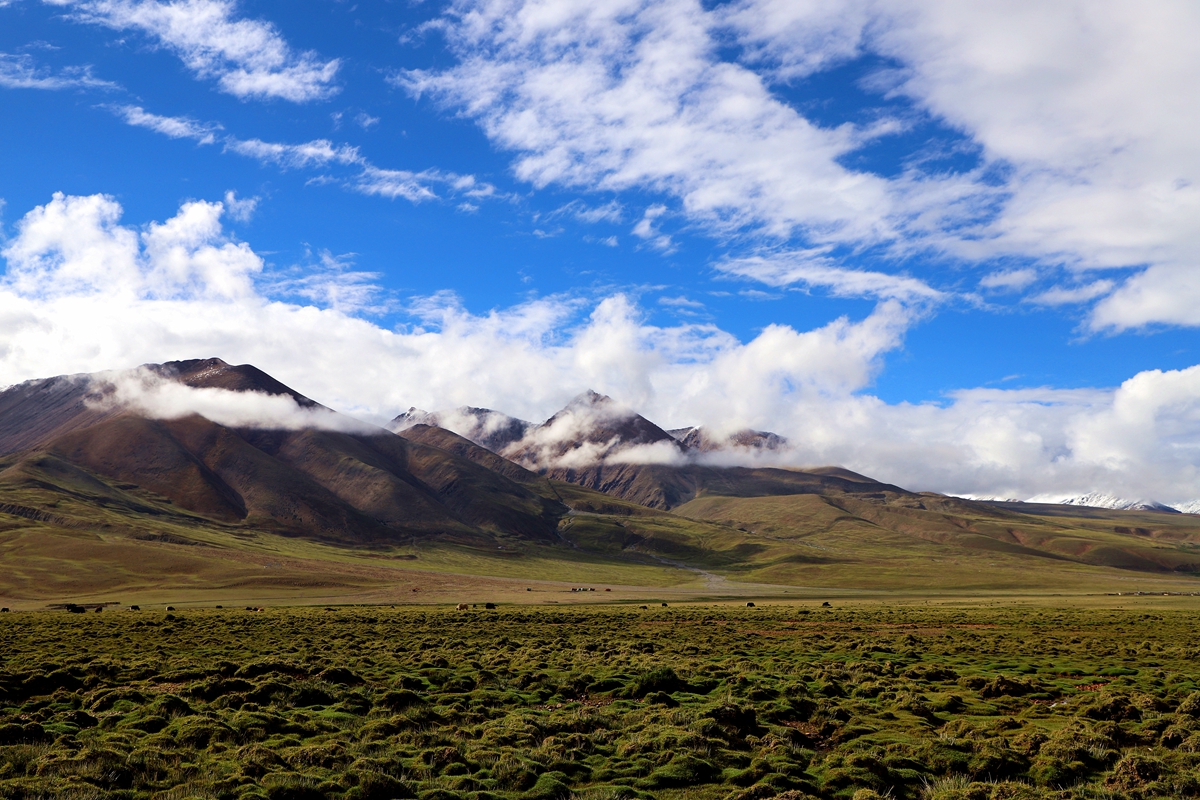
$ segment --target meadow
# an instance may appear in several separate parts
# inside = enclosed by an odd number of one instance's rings
[[[270,798],[274,800],[405,798],[424,800],[686,800],[744,800],[889,797],[953,800],[1188,797],[1200,795],[1200,620],[1191,597],[1094,599],[1094,607],[1056,607],[1043,603],[960,606],[894,600],[886,603],[626,604],[582,606],[402,607],[105,609],[103,613],[17,612],[0,614],[0,798]]]

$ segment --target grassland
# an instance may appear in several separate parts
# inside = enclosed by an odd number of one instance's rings
[[[548,484],[546,489],[569,506],[552,543],[500,535],[474,543],[416,536],[356,545],[291,536],[245,524],[228,524],[181,511],[144,490],[99,483],[49,491],[39,485],[0,486],[0,605],[31,610],[62,601],[276,604],[348,602],[399,603],[495,599],[532,602],[579,601],[568,590],[576,585],[611,589],[605,599],[667,599],[907,595],[996,596],[1200,591],[1200,518],[1184,515],[1092,511],[1033,508],[1035,514],[988,508],[936,496],[906,496],[873,501],[849,496],[702,497],[667,513],[569,484]]]
[[[422,800],[649,800],[744,800],[883,797],[964,800],[1189,797],[1200,795],[1200,619],[1193,598],[1107,598],[1125,608],[991,607],[892,603],[735,605],[452,608],[341,607],[273,610],[209,609],[0,614],[0,798],[418,798]]]

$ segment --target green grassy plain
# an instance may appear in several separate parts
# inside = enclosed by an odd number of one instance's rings
[[[581,586],[609,589],[602,599],[711,599],[723,597],[1028,596],[1200,591],[1200,518],[1184,515],[1078,510],[1078,516],[1064,516],[1062,508],[1031,507],[1032,514],[979,506],[933,495],[864,500],[852,496],[700,497],[668,514],[565,483],[546,484],[572,510],[560,520],[555,543],[495,535],[475,542],[414,536],[360,545],[292,536],[246,524],[226,524],[182,511],[142,490],[97,483],[50,491],[30,483],[0,488],[0,605],[30,610],[63,601],[283,604],[345,602],[444,602],[487,598],[515,602],[581,602],[568,589]]]
[[[1001,605],[922,601],[802,603],[552,607],[347,607],[276,609],[152,609],[79,614],[43,611],[0,614],[0,798],[272,798],[418,798],[422,800],[650,800],[806,800],[810,798],[984,800],[1200,797],[1200,600],[1189,597],[1094,597],[1067,608],[1040,601]]]

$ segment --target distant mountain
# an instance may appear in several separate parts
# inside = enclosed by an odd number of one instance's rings
[[[773,451],[781,449],[789,443],[786,438],[772,432],[758,431],[747,428],[725,436],[717,435],[702,426],[669,430],[668,433],[690,450],[702,453],[728,450],[732,448],[744,448],[750,450],[758,450]]]
[[[702,426],[665,430],[612,398],[590,390],[575,397],[561,410],[541,424],[530,423],[495,410],[465,406],[433,413],[412,407],[388,423],[387,429],[399,434],[420,424],[448,430],[474,443],[534,470],[578,469],[603,463],[682,463],[694,455],[726,451],[739,452],[775,451],[786,447],[787,439],[775,433],[745,429],[721,436]]]
[[[584,468],[595,464],[616,461],[640,463],[681,461],[687,449],[667,432],[632,410],[609,397],[589,390],[575,397],[561,410],[540,425],[531,427],[520,440],[510,444],[500,451],[501,455],[534,470],[547,471],[552,476],[559,470]]]
[[[428,413],[414,408],[392,420],[388,428],[417,441],[450,447],[439,432],[446,428],[527,471],[548,479],[571,483],[652,508],[671,509],[706,493],[740,496],[865,493],[907,493],[901,489],[836,467],[807,470],[723,467],[693,463],[695,456],[724,451],[772,451],[786,446],[787,440],[778,434],[747,429],[721,437],[700,426],[667,431],[612,398],[589,390],[573,398],[565,407],[538,426],[490,410],[465,408],[449,412]],[[461,440],[453,444],[453,452],[495,469],[503,468],[479,452],[467,449]],[[489,427],[504,433],[499,437],[487,437]]]
[[[416,425],[426,425],[439,427],[451,431],[476,444],[497,453],[523,438],[535,426],[530,423],[490,409],[463,406],[449,411],[429,412],[413,408],[397,416],[386,426],[389,431],[399,433]]]
[[[149,365],[137,371],[69,376],[20,384],[0,393],[0,487],[23,487],[77,494],[82,484],[98,503],[111,496],[144,496],[160,513],[191,514],[221,523],[319,539],[362,544],[429,537],[482,542],[496,535],[552,540],[563,507],[506,476],[453,453],[341,417],[253,367],[208,359]],[[322,412],[305,418],[332,430],[307,424],[231,426],[182,407],[160,418],[120,399],[119,384],[157,379],[175,404],[192,400],[208,410],[223,404],[262,406],[265,398],[290,398],[282,407]],[[209,390],[192,396],[180,387]]]
[[[1174,508],[1181,513],[1186,514],[1196,515],[1200,514],[1200,500],[1193,500],[1183,503],[1175,504]]]
[[[1114,510],[1151,511],[1177,513],[1177,509],[1155,501],[1140,499],[1129,499],[1103,493],[1096,492],[1078,496],[1068,496],[1038,495],[1025,502],[1064,505],[1071,505]]]

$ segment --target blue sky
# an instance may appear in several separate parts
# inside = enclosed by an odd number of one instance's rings
[[[0,0],[0,177],[6,289],[0,295],[0,382],[191,356],[252,361],[325,401],[374,420],[417,406],[488,405],[536,418],[589,386],[621,397],[666,424],[753,425],[783,431],[800,444],[796,461],[835,460],[894,479],[913,473],[921,489],[1012,495],[1101,490],[1177,501],[1198,497],[1192,397],[1200,307],[1197,273],[1200,146],[1194,142],[1197,11],[1187,4],[1001,2],[982,10],[938,2],[463,0],[457,3],[186,0]],[[1138,377],[1170,385],[1130,412]]]

